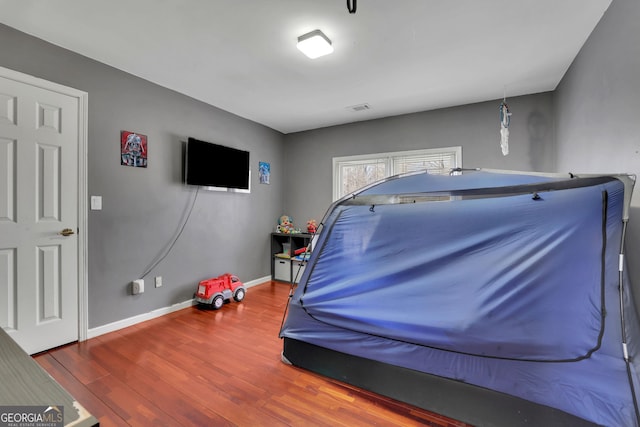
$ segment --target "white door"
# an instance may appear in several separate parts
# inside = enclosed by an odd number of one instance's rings
[[[79,181],[78,156],[82,117],[78,97],[4,77],[0,74],[0,325],[30,354],[79,340],[79,265],[78,236],[79,226],[78,209]]]

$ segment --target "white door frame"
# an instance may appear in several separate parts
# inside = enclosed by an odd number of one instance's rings
[[[87,165],[88,119],[88,93],[6,68],[0,66],[0,77],[12,80],[51,91],[57,92],[78,99],[78,188],[77,200],[78,212],[78,233],[77,237],[78,251],[78,336],[80,342],[86,340],[88,335],[88,256],[87,252],[88,244],[87,225],[88,221],[87,200]]]

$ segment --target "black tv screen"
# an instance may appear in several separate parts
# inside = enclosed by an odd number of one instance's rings
[[[203,141],[189,137],[187,143],[185,161],[185,183],[214,189],[246,192],[250,192],[250,173],[249,152],[225,146]]]

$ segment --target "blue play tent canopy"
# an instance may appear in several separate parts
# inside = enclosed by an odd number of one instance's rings
[[[634,392],[638,389],[638,321],[624,264],[624,236],[634,178],[627,175],[582,176],[475,170],[445,176],[416,173],[389,178],[333,203],[321,224],[312,255],[290,302],[281,334],[285,341],[283,358],[290,363],[477,425],[498,425],[519,418],[524,425],[549,408],[549,414],[537,419],[572,426],[576,421],[611,426],[639,426],[638,407]],[[495,415],[490,411],[461,409],[457,392],[436,405],[421,397],[431,387],[425,378],[462,384],[473,393],[512,398],[503,412],[512,414]],[[415,373],[414,386],[397,394],[384,378],[386,368]],[[376,366],[358,374],[359,367],[373,362]],[[326,357],[312,357],[325,350]]]

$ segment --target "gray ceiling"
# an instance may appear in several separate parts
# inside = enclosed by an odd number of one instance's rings
[[[349,14],[345,0],[0,0],[0,22],[12,27],[284,133],[489,100],[553,90],[612,0],[359,0],[355,14]],[[296,49],[297,36],[319,28],[332,40],[335,53],[315,60],[309,59]],[[350,107],[366,103],[370,109],[356,112]]]

